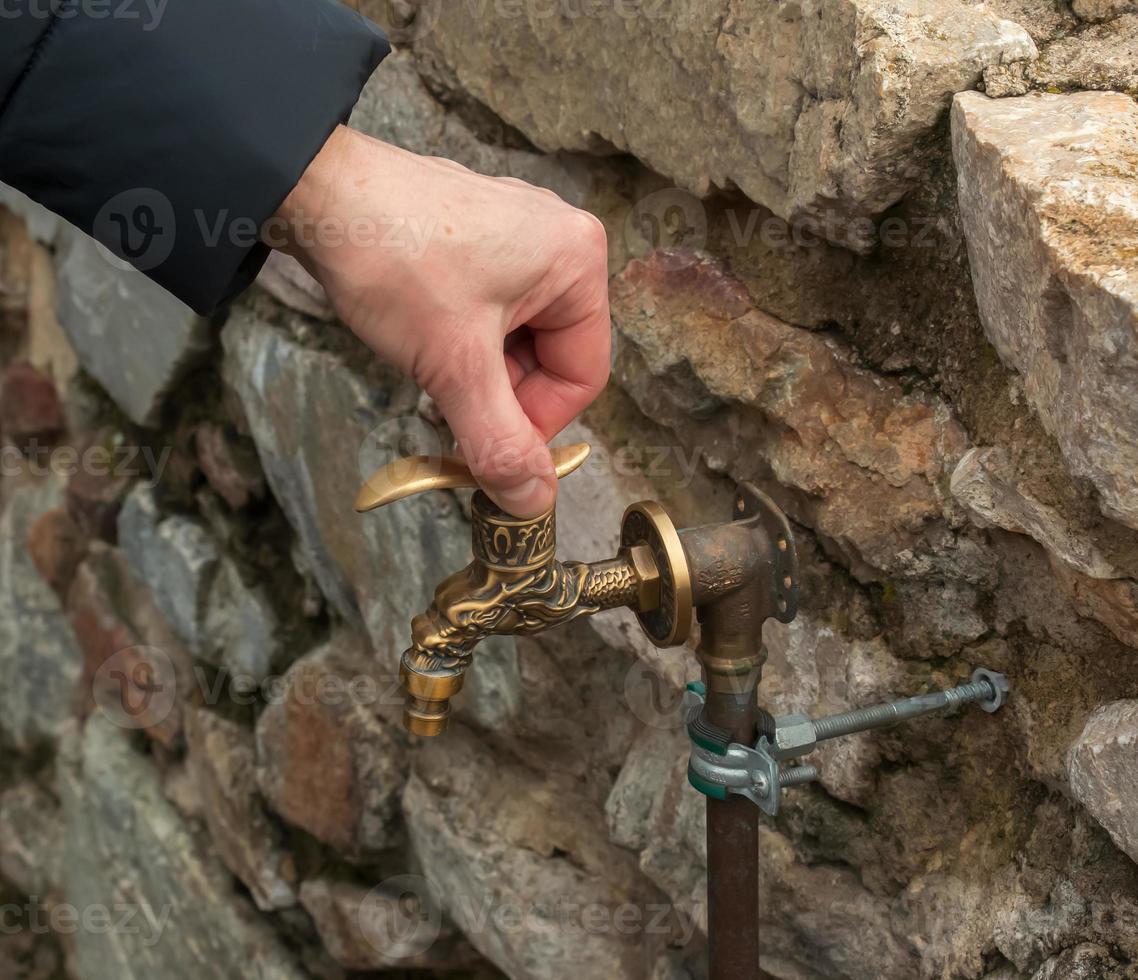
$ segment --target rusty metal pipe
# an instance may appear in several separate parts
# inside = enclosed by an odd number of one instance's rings
[[[765,656],[761,636],[764,591],[760,571],[766,566],[764,549],[756,547],[756,538],[748,532],[749,549],[745,563],[720,562],[718,580],[731,579],[735,586],[698,610],[701,634],[698,656],[703,667],[708,721],[727,735],[730,741],[752,746],[758,738],[757,689]],[[759,980],[758,920],[759,916],[758,831],[760,810],[748,799],[734,794],[725,800],[707,799],[709,980]],[[743,540],[739,535],[723,536],[724,543],[735,544]],[[739,580],[733,576],[742,569],[747,574]],[[693,567],[693,580],[701,577]]]

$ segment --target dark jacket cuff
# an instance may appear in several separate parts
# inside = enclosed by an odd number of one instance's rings
[[[0,178],[83,229],[199,312],[210,312],[252,282],[269,252],[259,241],[260,229],[285,199],[335,127],[347,118],[370,74],[391,49],[379,28],[334,0],[169,0],[165,5],[136,3],[137,20],[66,15],[67,3],[44,34],[0,115]]]

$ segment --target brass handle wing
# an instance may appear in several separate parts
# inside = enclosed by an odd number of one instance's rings
[[[418,493],[433,490],[477,487],[478,483],[465,460],[452,456],[439,457],[417,456],[394,460],[373,474],[359,491],[354,506],[357,512],[364,513]],[[586,442],[551,449],[555,471],[559,480],[580,468],[590,454],[591,448]]]

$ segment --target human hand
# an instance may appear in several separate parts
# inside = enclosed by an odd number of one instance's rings
[[[609,376],[611,345],[605,229],[596,218],[565,203],[553,193],[512,178],[485,177],[441,158],[421,157],[340,126],[276,215],[289,230],[278,244],[300,261],[325,289],[339,317],[378,355],[412,376],[437,402],[481,486],[500,507],[520,517],[534,517],[553,507],[557,486],[547,443],[598,396]]]

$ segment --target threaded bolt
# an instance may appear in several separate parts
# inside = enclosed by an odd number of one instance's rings
[[[779,783],[781,788],[786,788],[814,781],[819,778],[819,771],[815,766],[808,765],[779,770]]]
[[[1001,675],[988,671],[977,671],[972,682],[958,687],[820,719],[814,722],[816,738],[819,742],[859,732],[885,728],[910,719],[930,714],[965,703],[978,702],[985,705],[1001,706],[1008,689],[1006,679]]]

